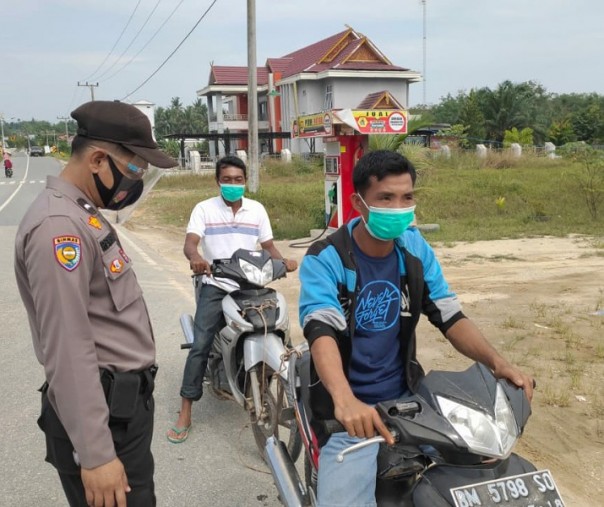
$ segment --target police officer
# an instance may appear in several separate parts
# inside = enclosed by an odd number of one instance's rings
[[[158,149],[147,117],[134,106],[118,102],[96,101],[83,104],[71,114],[78,124],[77,136],[73,140],[71,157],[59,177],[49,176],[45,189],[32,204],[19,226],[15,248],[15,272],[20,293],[28,314],[35,353],[45,372],[46,382],[42,388],[42,409],[38,424],[45,434],[47,451],[46,460],[56,467],[70,506],[152,506],[156,505],[153,477],[154,464],[150,448],[153,428],[153,390],[155,371],[155,342],[146,306],[129,258],[113,228],[100,212],[99,208],[118,210],[136,201],[143,191],[143,177],[149,165],[164,168],[176,166],[176,162]]]

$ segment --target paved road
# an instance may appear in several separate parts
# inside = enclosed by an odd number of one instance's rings
[[[258,456],[246,415],[234,402],[216,400],[210,393],[194,406],[194,427],[188,441],[182,444],[169,444],[164,433],[175,419],[179,404],[178,394],[185,355],[179,348],[181,338],[178,317],[181,313],[193,311],[194,303],[189,280],[165,260],[149,253],[144,243],[127,231],[120,229],[120,235],[128,254],[133,260],[138,277],[145,294],[154,327],[160,368],[157,380],[155,430],[153,448],[156,461],[156,486],[159,506],[193,507],[216,506],[278,506],[277,493],[267,469]],[[42,189],[47,174],[58,174],[61,164],[48,157],[30,159],[24,155],[14,155],[14,179],[0,179],[0,257],[5,267],[0,273],[0,310],[2,317],[2,352],[0,356],[0,448],[3,456],[0,462],[0,507],[57,507],[66,505],[54,468],[44,462],[44,438],[36,425],[39,408],[39,395],[36,390],[43,383],[43,370],[35,359],[25,313],[18,294],[12,268],[14,238],[18,222],[31,201]],[[57,297],[70,297],[57,286]]]

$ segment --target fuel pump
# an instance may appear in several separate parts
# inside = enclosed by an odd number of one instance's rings
[[[358,160],[366,150],[368,139],[367,135],[340,135],[324,139],[325,154],[324,159],[325,189],[325,215],[326,225],[330,228],[337,228],[359,214],[351,206],[350,195],[354,192],[352,180],[352,171]]]
[[[335,230],[359,214],[352,207],[350,196],[354,193],[352,178],[353,169],[357,162],[367,150],[369,135],[384,134],[403,134],[407,132],[407,114],[405,110],[380,109],[360,110],[343,109],[302,116],[297,119],[296,128],[292,130],[294,137],[309,138],[322,137],[324,149],[324,171],[325,219],[326,227]]]

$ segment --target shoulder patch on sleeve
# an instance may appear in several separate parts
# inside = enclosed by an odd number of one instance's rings
[[[76,269],[80,263],[81,257],[81,239],[77,236],[71,235],[67,236],[60,236],[53,238],[53,244],[55,257],[61,266],[68,271],[72,271]]]

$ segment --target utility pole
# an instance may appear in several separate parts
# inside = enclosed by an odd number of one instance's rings
[[[1,145],[2,143],[2,151],[4,154],[5,150],[5,146],[4,127],[4,117],[2,113],[0,113],[0,123],[2,140]]]
[[[248,55],[248,162],[249,180],[248,185],[250,192],[254,193],[258,191],[259,185],[258,133],[258,109],[257,86],[256,45],[256,23],[255,0],[247,0],[247,33]]]
[[[426,0],[422,0],[423,8],[423,104],[425,105],[427,104],[426,91],[426,71],[427,49],[427,44],[426,21]]]
[[[61,120],[65,122],[65,127],[66,141],[69,142],[68,123],[69,117],[57,117],[58,120]]]
[[[95,100],[94,93],[94,87],[98,87],[99,85],[99,83],[91,83],[85,82],[87,83],[81,84],[78,80],[78,86],[87,87],[91,88],[90,89],[91,95],[91,100],[93,101]]]

